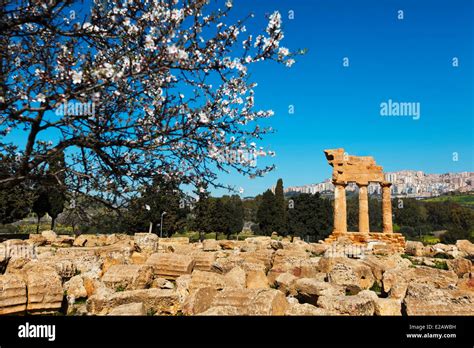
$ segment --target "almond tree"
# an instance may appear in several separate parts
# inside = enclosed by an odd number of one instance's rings
[[[255,166],[255,156],[274,155],[255,143],[273,129],[259,126],[257,120],[273,116],[272,110],[257,110],[254,106],[254,89],[257,84],[249,79],[250,66],[269,60],[292,66],[295,54],[279,44],[283,37],[281,14],[277,11],[268,15],[268,23],[260,34],[247,33],[246,24],[252,15],[229,24],[228,18],[233,6],[231,1],[185,0],[128,0],[120,1],[98,0],[91,2],[91,8],[83,9],[87,2],[67,0],[21,1],[0,1],[0,160],[12,167],[12,175],[0,178],[0,185],[14,185],[41,175],[47,168],[48,159],[64,151],[67,165],[62,169],[66,186],[78,192],[94,194],[98,199],[116,206],[118,197],[130,196],[156,176],[172,181],[197,187],[208,185],[224,187],[217,179],[218,171],[235,170],[251,177],[260,176],[273,169],[272,165],[261,168]],[[4,137],[11,132],[13,136],[27,139],[23,142],[7,141]]]

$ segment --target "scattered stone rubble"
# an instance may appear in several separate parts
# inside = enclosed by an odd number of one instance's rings
[[[291,243],[288,239],[278,240],[267,237],[252,237],[243,241],[207,240],[201,243],[190,243],[187,238],[159,238],[155,234],[141,233],[133,235],[82,235],[75,238],[68,236],[58,236],[51,230],[24,240],[10,240],[0,244],[0,314],[48,314],[61,313],[69,315],[302,315],[349,315],[474,315],[473,244],[466,240],[457,241],[456,245],[438,244],[426,247],[422,243],[407,241],[404,254],[393,252],[386,248],[355,248],[342,238],[332,244],[318,243],[306,243],[296,238]]]

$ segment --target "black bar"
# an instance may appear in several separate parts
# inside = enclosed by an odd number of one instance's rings
[[[187,317],[181,316],[169,317],[84,317],[7,316],[0,318],[0,344],[1,348],[19,345],[82,345],[86,344],[113,345],[125,344],[134,346],[149,343],[174,346],[178,344],[205,345],[233,345],[246,346],[250,344],[265,345],[282,344],[289,347],[320,344],[352,346],[359,345],[377,345],[383,347],[390,345],[436,346],[440,345],[472,347],[474,340],[474,317]],[[55,325],[55,340],[51,342],[46,338],[18,338],[19,326],[27,323],[37,325]],[[454,335],[457,337],[440,337],[409,338],[406,334],[419,334],[423,335],[444,334]]]

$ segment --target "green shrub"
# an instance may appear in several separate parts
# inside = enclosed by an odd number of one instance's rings
[[[373,291],[379,295],[382,293],[382,288],[378,282],[376,281],[375,281],[372,286],[369,290]]]
[[[10,225],[1,225],[0,223],[0,234],[8,234],[19,233],[19,229],[18,226]]]
[[[434,262],[435,264],[435,268],[444,270],[448,270],[449,269],[446,262],[444,261],[439,261],[435,260]]]

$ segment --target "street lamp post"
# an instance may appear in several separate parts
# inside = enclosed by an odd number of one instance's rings
[[[160,231],[160,238],[162,238],[163,224],[163,217],[167,212],[165,211],[163,212],[162,212],[161,216]]]
[[[151,221],[150,220],[149,233],[152,233],[153,226],[153,222]],[[152,210],[150,209],[152,208],[148,205],[145,205],[145,209],[148,211]]]

